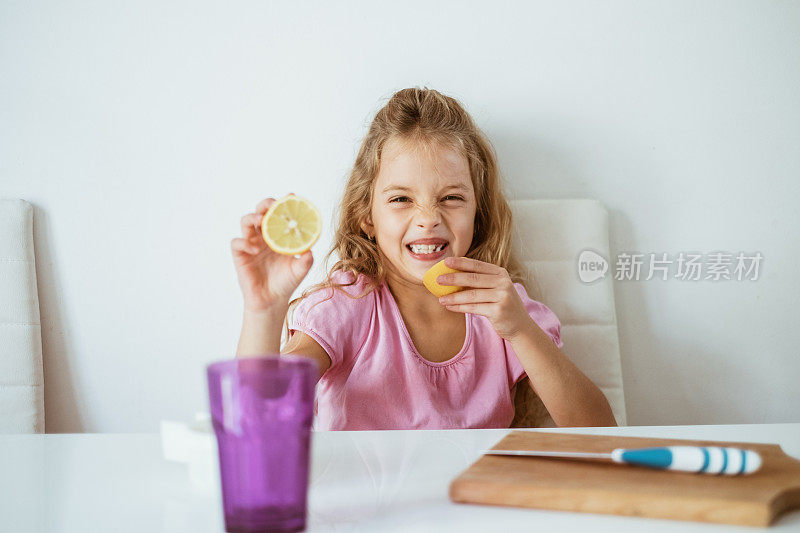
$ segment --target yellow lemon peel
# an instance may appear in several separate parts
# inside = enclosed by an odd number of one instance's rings
[[[441,260],[441,261],[432,266],[423,276],[423,283],[428,290],[433,294],[438,297],[457,292],[465,289],[465,287],[458,286],[442,285],[437,282],[437,277],[443,274],[462,272],[451,268],[445,265],[445,260]]]

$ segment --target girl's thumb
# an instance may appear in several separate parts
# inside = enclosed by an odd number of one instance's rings
[[[292,265],[294,271],[299,275],[305,276],[308,272],[313,264],[314,260],[311,250],[309,250],[298,256],[300,257],[293,258]]]

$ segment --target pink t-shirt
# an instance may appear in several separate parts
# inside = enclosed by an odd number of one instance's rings
[[[316,340],[330,356],[331,365],[321,378],[317,386],[315,429],[327,430],[508,428],[515,414],[509,389],[526,374],[510,344],[497,334],[489,320],[480,315],[466,313],[466,339],[458,354],[444,362],[431,362],[423,358],[415,348],[393,296],[384,282],[380,288],[359,299],[353,299],[334,289],[332,299],[326,300],[333,289],[323,289],[313,293],[299,303],[290,318],[289,332],[302,331]],[[516,288],[530,316],[550,336],[557,347],[561,348],[560,321],[550,309],[529,297],[522,285],[517,283]],[[365,276],[360,273],[355,284],[343,290],[356,297],[365,290]],[[339,283],[351,281],[354,274],[336,271],[332,279]]]

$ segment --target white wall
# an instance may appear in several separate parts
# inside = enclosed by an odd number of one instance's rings
[[[795,299],[800,293],[797,201],[800,197],[800,4],[795,2],[482,2],[324,3],[262,2],[81,2],[0,3],[0,197],[22,197],[34,204],[37,269],[43,327],[47,432],[157,432],[160,419],[188,420],[206,407],[204,364],[233,356],[240,326],[241,303],[228,245],[239,230],[239,218],[264,197],[296,192],[313,200],[329,220],[370,117],[397,88],[428,85],[460,99],[494,142],[512,194],[525,198],[598,198],[611,212],[612,252],[760,252],[765,256],[757,282],[617,281],[616,294],[629,424],[641,425],[785,422],[800,420],[800,330],[796,323]],[[317,262],[308,281],[316,281],[330,241],[331,224],[314,250]]]

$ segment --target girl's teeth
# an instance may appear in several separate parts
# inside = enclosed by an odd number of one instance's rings
[[[436,252],[440,251],[446,245],[443,244],[439,245],[409,245],[413,253],[420,254],[427,254]]]

